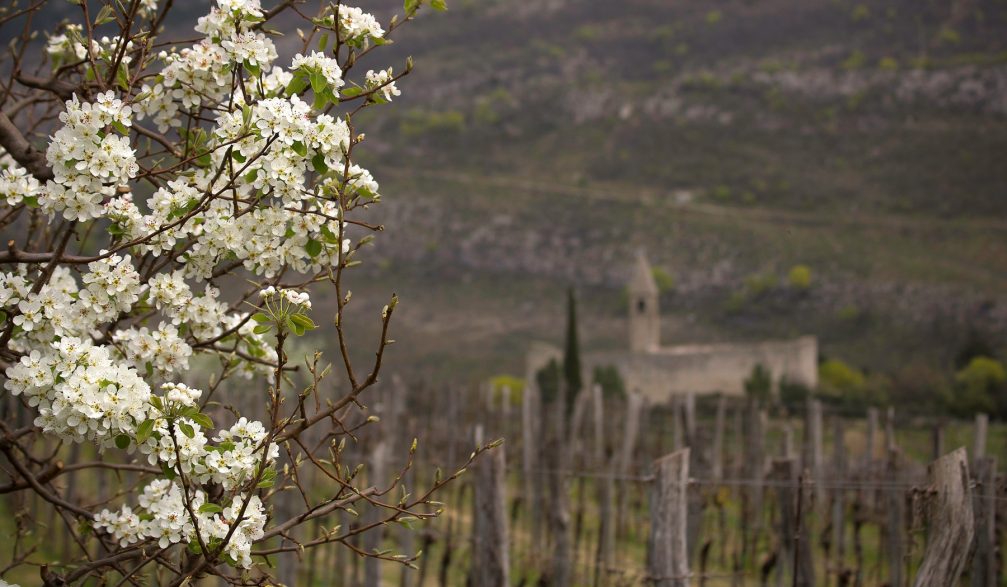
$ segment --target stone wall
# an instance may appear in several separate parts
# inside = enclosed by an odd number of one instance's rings
[[[595,366],[614,365],[619,369],[628,390],[637,392],[656,402],[666,401],[671,394],[694,393],[722,393],[730,395],[744,395],[744,383],[756,365],[762,365],[769,370],[775,383],[783,379],[813,388],[817,386],[817,338],[810,336],[790,340],[737,344],[691,345],[664,347],[653,353],[636,353],[628,351],[595,352],[586,354],[583,361],[586,373],[590,374]],[[551,359],[561,360],[560,348],[544,343],[535,343],[529,351],[527,363],[528,372],[531,376]]]

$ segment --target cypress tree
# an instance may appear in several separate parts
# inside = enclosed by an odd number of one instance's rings
[[[568,403],[572,406],[576,396],[582,388],[582,378],[577,325],[576,303],[573,288],[568,288],[567,323],[566,337],[563,364],[564,379],[566,386],[566,394]]]

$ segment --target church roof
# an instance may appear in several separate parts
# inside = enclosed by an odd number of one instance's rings
[[[628,285],[630,291],[635,293],[658,294],[659,291],[653,276],[653,272],[644,252],[638,249],[636,256],[630,279]]]

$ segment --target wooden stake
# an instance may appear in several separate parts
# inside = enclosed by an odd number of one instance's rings
[[[472,585],[491,587],[509,587],[509,545],[505,502],[506,469],[505,446],[499,446],[484,454],[474,466],[475,482],[473,520],[473,548],[471,573]]]
[[[988,415],[984,413],[977,413],[975,417],[975,434],[973,456],[973,463],[986,456],[988,421]]]
[[[689,587],[688,552],[686,538],[688,515],[687,501],[690,449],[686,448],[660,459],[654,463],[654,479],[651,496],[651,531],[649,545],[649,570],[650,582],[656,587]]]
[[[929,471],[931,480],[932,499],[927,523],[931,531],[924,554],[924,558],[914,582],[914,587],[944,586],[956,585],[967,562],[975,532],[970,491],[967,453],[964,448],[959,448],[931,464]]]
[[[975,548],[970,580],[971,587],[995,587],[997,583],[996,486],[996,459],[989,457],[975,458],[975,478],[977,485],[972,498],[975,523]]]

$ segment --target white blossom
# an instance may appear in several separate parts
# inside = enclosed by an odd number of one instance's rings
[[[303,69],[308,72],[316,72],[322,75],[328,84],[336,88],[342,87],[345,83],[342,78],[342,70],[337,60],[326,56],[322,53],[313,50],[307,57],[299,53],[292,59],[291,70]]]
[[[393,78],[392,67],[384,70],[375,71],[371,70],[367,72],[365,77],[368,90],[378,89],[378,93],[380,93],[386,101],[391,101],[393,96],[400,96],[401,92],[396,86]]]
[[[376,39],[384,37],[384,31],[374,16],[368,13],[363,12],[360,8],[342,5],[338,5],[338,21],[340,29],[340,33],[345,39],[354,40],[361,39],[367,37]]]

